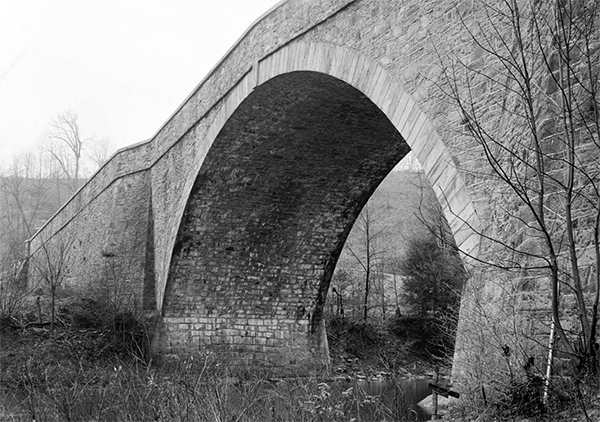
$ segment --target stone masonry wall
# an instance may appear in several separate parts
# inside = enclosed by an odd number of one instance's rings
[[[156,307],[167,318],[180,318],[172,321],[181,331],[192,333],[192,345],[208,341],[193,333],[208,330],[207,337],[212,338],[212,324],[224,324],[219,319],[205,320],[203,315],[186,316],[185,312],[193,312],[191,308],[166,299],[163,293],[171,291],[176,298],[177,290],[166,282],[176,272],[180,261],[172,258],[186,221],[184,214],[201,170],[209,169],[211,147],[233,110],[243,99],[235,97],[240,92],[249,93],[258,79],[256,63],[293,42],[317,42],[348,47],[381,65],[407,87],[412,95],[423,104],[427,99],[420,67],[432,54],[426,47],[425,22],[420,17],[424,11],[418,6],[407,6],[405,2],[331,1],[322,2],[296,1],[284,2],[249,30],[234,48],[157,133],[151,142],[139,148],[139,159],[117,155],[42,231],[33,241],[32,250],[36,250],[35,243],[70,223],[64,234],[82,232],[79,236],[90,240],[82,241],[81,248],[102,255],[102,247],[92,245],[93,233],[103,233],[103,237],[117,233],[131,222],[131,215],[141,216],[148,204],[152,210],[134,222],[137,227],[123,244],[132,243],[146,229],[146,239],[154,239],[153,253],[144,253],[144,257],[154,256],[155,287],[139,287],[136,291],[155,292]],[[311,302],[310,311],[318,311],[318,303],[323,302],[327,284],[339,249],[355,216],[378,182],[406,152],[396,155],[394,147],[386,151],[384,139],[379,144],[372,139],[385,135],[390,141],[403,135],[384,130],[389,121],[360,141],[379,146],[359,157],[371,166],[383,165],[380,171],[371,173],[367,180],[339,193],[349,201],[333,214],[326,209],[336,202],[324,202],[320,217],[308,208],[306,212],[322,219],[322,229],[318,224],[309,238],[320,232],[331,237],[323,250],[312,249],[309,241],[305,246],[312,256],[306,263],[306,270],[316,288],[299,301]],[[113,180],[127,180],[126,174],[148,169],[152,179],[148,184],[140,177],[122,190],[130,199],[113,207],[119,185]],[[330,179],[337,180],[334,174],[329,178],[320,179],[321,186],[313,192],[325,198],[335,196]],[[277,216],[279,210],[273,209],[261,217],[251,216],[250,221],[274,224],[269,219]],[[255,324],[257,331],[274,331],[273,319],[262,316],[262,324]],[[186,335],[168,334],[177,339],[170,345],[163,342],[164,347],[177,349]],[[284,327],[287,321],[298,321],[291,305],[280,325]],[[241,336],[226,331],[216,342],[222,344]],[[231,194],[232,190],[248,187],[242,176],[223,196]],[[304,322],[296,328],[282,328],[282,332],[306,332],[308,325]],[[134,267],[149,273],[149,261],[141,260]],[[100,264],[83,264],[89,257],[76,258],[83,268],[98,268]],[[124,212],[111,227],[106,221],[115,217],[118,209]],[[332,226],[329,216],[344,215],[344,219]],[[210,270],[222,264],[207,257],[207,265]],[[106,250],[101,262],[120,255]],[[377,148],[389,155],[382,161],[377,160]],[[153,278],[139,275],[136,287]],[[270,183],[261,181],[261,188],[268,195]],[[322,164],[326,174],[331,171],[329,160]],[[264,196],[265,206],[277,196]],[[449,2],[439,1],[443,8],[452,9]],[[268,268],[274,271],[285,266],[279,263]],[[290,133],[281,131],[276,135],[285,138]],[[324,267],[322,260],[327,256],[332,257]],[[240,155],[254,156],[250,152],[241,150]],[[429,56],[420,57],[421,50],[427,50]],[[130,248],[134,256],[142,248]],[[295,163],[291,168],[293,174],[300,164]],[[242,225],[246,221],[241,214],[238,218]],[[103,216],[101,211],[107,209],[113,210]],[[336,133],[325,133],[323,140]],[[315,318],[311,332],[319,321]],[[423,13],[434,13],[431,7]],[[242,130],[236,136],[246,137]],[[131,164],[140,170],[126,168]],[[190,283],[182,277],[179,283]],[[233,323],[226,330],[235,330]],[[344,166],[352,168],[349,160]],[[443,12],[440,19],[447,19]],[[235,169],[227,167],[233,174]]]
[[[326,349],[318,347],[322,337],[321,315],[331,273],[353,221],[375,187],[408,151],[408,147],[384,115],[360,92],[336,79],[312,72],[296,72],[273,79],[257,88],[231,116],[215,141],[196,180],[176,242],[163,310],[165,328],[162,349],[179,355],[209,351],[234,354],[248,365],[298,368],[328,360]]]
[[[65,264],[68,274],[63,287],[72,287],[85,292],[96,299],[107,298],[117,304],[121,310],[154,308],[154,294],[153,281],[146,277],[148,266],[152,266],[153,262],[147,262],[148,238],[152,225],[150,220],[151,192],[148,164],[149,144],[145,143],[122,150],[116,154],[83,186],[31,240],[30,249],[29,282],[31,286],[45,283],[40,278],[40,269],[45,270],[47,258],[56,259],[62,248],[68,248],[68,258]]]
[[[159,130],[153,140],[155,165],[152,170],[154,202],[153,210],[156,223],[156,249],[157,305],[161,308],[174,242],[185,207],[197,174],[214,138],[224,123],[216,118],[222,113],[228,98],[232,96],[235,86],[244,83],[244,78],[250,74],[256,62],[285,45],[304,32],[332,16],[353,1],[347,0],[327,0],[318,2],[304,1],[288,1],[281,4],[248,30],[235,47],[228,53],[214,70],[199,85],[165,125]]]
[[[480,66],[481,50],[476,47],[460,21],[477,22],[478,2],[449,0],[331,0],[321,1],[291,0],[282,3],[251,28],[149,142],[119,153],[35,236],[30,247],[35,258],[43,239],[72,238],[79,277],[114,266],[132,268],[125,277],[133,286],[131,296],[143,297],[146,308],[155,307],[163,318],[160,346],[166,353],[226,352],[250,364],[260,361],[276,366],[323,357],[321,322],[318,315],[338,253],[356,215],[380,180],[411,147],[415,147],[452,227],[461,227],[461,219],[481,230],[489,221],[491,199],[501,197],[483,171],[483,154],[470,142],[458,111],[450,105],[443,90],[444,72],[456,57],[468,65]],[[508,302],[501,286],[488,282],[489,273],[470,283],[471,290],[485,290],[491,308],[498,309]],[[362,94],[347,84],[308,71],[318,69],[347,75],[355,88],[367,87]],[[477,97],[482,104],[500,93],[479,80]],[[469,234],[455,232],[457,243],[468,242],[470,253],[477,255],[478,240]],[[463,301],[462,319],[471,317],[474,308]],[[351,69],[339,69],[339,55],[347,59]],[[497,122],[496,110],[488,109],[489,122]],[[466,340],[456,348],[477,349]],[[276,72],[294,69],[284,78]]]

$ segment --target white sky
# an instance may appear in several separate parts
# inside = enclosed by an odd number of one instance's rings
[[[78,114],[82,135],[111,139],[112,150],[150,138],[247,28],[253,22],[280,0],[0,0],[0,161],[5,161],[12,155],[34,149],[42,140],[50,122],[61,112],[71,110]]]

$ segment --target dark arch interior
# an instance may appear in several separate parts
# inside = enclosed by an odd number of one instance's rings
[[[231,116],[214,142],[200,170],[185,211],[174,250],[165,301],[167,312],[177,312],[177,308],[195,309],[199,314],[212,315],[216,313],[248,318],[270,315],[274,318],[309,318],[313,327],[319,322],[329,282],[345,240],[359,212],[379,183],[408,152],[409,147],[385,115],[362,93],[344,82],[324,74],[312,72],[293,72],[276,77],[255,89]]]

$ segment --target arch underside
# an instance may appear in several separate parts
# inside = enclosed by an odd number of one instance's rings
[[[362,93],[343,81],[321,73],[302,71],[278,76],[255,88],[230,117],[213,143],[201,167],[185,209],[174,248],[163,309],[167,349],[178,353],[206,348],[244,354],[249,361],[278,359],[277,365],[304,359],[298,354],[311,348],[311,337],[318,336],[322,308],[335,264],[354,221],[375,188],[410,149],[389,119]],[[178,331],[168,329],[176,324]]]

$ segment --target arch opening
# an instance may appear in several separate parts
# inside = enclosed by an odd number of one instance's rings
[[[163,310],[167,350],[178,354],[205,349],[233,353],[237,359],[280,366],[326,360],[326,342],[321,326],[323,309],[331,278],[348,233],[365,203],[382,180],[411,149],[383,112],[361,92],[345,82],[322,73],[307,71],[296,71],[277,76],[257,87],[232,114],[213,143],[198,173],[182,218],[172,257]],[[169,330],[169,324],[181,325],[184,314],[187,329]]]
[[[333,355],[353,355],[362,338],[362,331],[355,330],[356,324],[380,334],[372,337],[368,345],[361,343],[360,355],[368,355],[384,350],[391,356],[395,353],[400,362],[408,360],[403,346],[415,342],[414,354],[425,353],[433,362],[452,355],[454,351],[456,327],[463,285],[467,277],[463,261],[458,252],[454,236],[443,212],[442,207],[427,177],[419,163],[407,157],[390,172],[365,204],[350,233],[337,263],[325,309],[327,326],[333,328]]]

